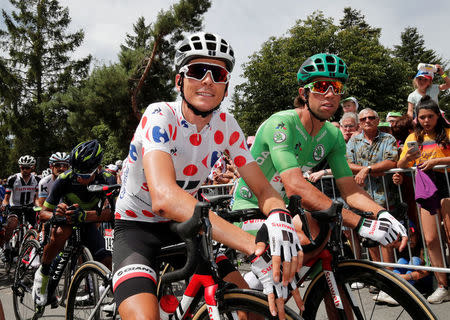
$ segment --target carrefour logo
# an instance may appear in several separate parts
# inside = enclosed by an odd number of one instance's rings
[[[155,142],[158,143],[165,143],[169,141],[169,136],[166,130],[165,130],[158,126],[154,126],[152,130],[152,136]]]

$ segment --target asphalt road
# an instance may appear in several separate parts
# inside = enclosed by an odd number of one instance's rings
[[[12,279],[6,276],[5,271],[2,264],[0,262],[0,297],[5,313],[6,320],[11,320],[15,319],[13,305],[13,300],[11,287],[12,283]],[[440,319],[449,319],[450,302],[437,305],[432,305],[432,309],[438,317]],[[65,313],[65,309],[61,307],[54,309],[47,307],[42,319],[64,319]],[[380,317],[376,318],[382,320],[390,319],[390,315],[396,313],[396,308],[385,305],[386,306],[380,306],[382,310]],[[292,301],[287,304],[295,310],[298,310]],[[327,319],[327,318],[324,312],[317,319]],[[366,298],[370,299],[371,295]],[[300,291],[304,291],[303,287]],[[11,272],[11,278],[13,275]]]

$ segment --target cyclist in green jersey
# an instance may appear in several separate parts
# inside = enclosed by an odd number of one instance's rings
[[[362,236],[375,240],[384,245],[400,245],[400,251],[407,245],[406,229],[381,206],[374,202],[366,192],[355,183],[350,169],[345,157],[346,146],[342,133],[327,120],[335,113],[339,106],[341,96],[345,91],[345,84],[348,78],[347,67],[344,61],[335,55],[321,53],[308,58],[299,69],[297,77],[300,86],[298,99],[303,100],[306,106],[276,113],[270,117],[258,128],[251,152],[256,161],[271,184],[283,197],[286,203],[291,194],[302,196],[302,206],[308,211],[325,210],[331,206],[332,200],[316,188],[304,178],[303,173],[311,169],[324,159],[328,161],[343,199],[351,206],[360,210],[375,213],[370,219],[361,217],[348,210],[343,210],[344,225],[352,228]],[[321,227],[308,215],[309,226],[316,246],[311,245],[310,241],[302,232],[298,232],[304,252],[304,261],[307,261],[323,248],[329,235],[327,228]],[[233,210],[257,208],[257,199],[241,178],[235,188]],[[297,230],[301,230],[301,221],[296,217],[294,221]],[[376,164],[371,170],[377,172]],[[250,223],[244,228],[252,228]]]

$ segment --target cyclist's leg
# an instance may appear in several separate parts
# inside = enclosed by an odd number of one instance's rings
[[[113,263],[114,268],[113,285],[114,296],[120,315],[122,319],[159,319],[159,311],[158,302],[156,297],[157,289],[157,274],[158,267],[156,263],[156,258],[163,244],[170,244],[179,237],[168,230],[167,224],[160,223],[158,224],[118,220],[115,225]]]
[[[50,266],[53,260],[56,256],[64,247],[65,243],[70,236],[72,232],[72,226],[62,226],[52,229],[50,239],[48,243],[44,248],[44,249],[41,261],[42,265],[46,265]]]
[[[112,256],[110,251],[106,250],[105,245],[105,240],[101,232],[97,226],[92,223],[90,223],[83,226],[83,231],[82,235],[84,244],[91,252],[93,256],[94,260],[102,262],[110,271],[112,267]]]
[[[5,243],[6,243],[10,240],[15,229],[17,228],[18,224],[18,218],[16,214],[14,213],[8,215],[7,222],[5,229]]]

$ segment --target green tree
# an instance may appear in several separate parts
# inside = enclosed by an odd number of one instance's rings
[[[128,152],[129,143],[139,120],[130,103],[131,97],[137,88],[137,84],[142,78],[142,86],[138,93],[136,101],[139,113],[147,107],[150,103],[158,101],[170,101],[175,99],[173,61],[175,44],[182,38],[182,32],[188,32],[197,31],[201,28],[202,16],[210,6],[210,1],[189,0],[173,5],[167,13],[160,13],[155,22],[146,25],[144,19],[140,17],[133,27],[134,34],[128,34],[119,54],[119,61],[115,64],[95,67],[88,79],[82,85],[71,87],[65,92],[56,96],[45,105],[47,109],[65,115],[68,124],[63,133],[72,144],[82,140],[98,138],[106,150],[105,157],[105,163],[124,158]],[[172,20],[166,17],[182,17],[168,29],[164,29],[164,25]],[[153,62],[143,78],[145,71],[149,64],[149,56],[153,56]],[[160,38],[157,47],[155,43],[161,33],[165,35]]]
[[[408,91],[407,76],[405,69],[406,63],[400,59],[392,57],[390,50],[382,46],[379,42],[380,30],[367,25],[358,11],[346,8],[344,17],[339,25],[335,25],[332,18],[326,18],[322,12],[315,12],[304,20],[298,20],[286,35],[278,38],[272,37],[262,45],[261,49],[250,57],[250,61],[244,65],[244,76],[248,80],[236,88],[236,93],[233,97],[233,106],[231,110],[247,134],[254,134],[260,123],[275,112],[288,108],[293,105],[293,100],[298,93],[298,85],[296,81],[296,74],[301,64],[307,57],[320,52],[327,52],[337,54],[346,61],[349,69],[350,79],[348,83],[348,95],[356,96],[364,107],[370,107],[378,111],[382,111],[406,109],[406,99]]]
[[[422,35],[419,34],[416,27],[407,27],[401,34],[401,45],[395,45],[393,52],[396,57],[400,58],[405,61],[409,64],[410,71],[409,71],[411,78],[414,76],[417,71],[417,65],[422,62],[425,63],[441,63],[441,59],[440,59],[435,51],[431,49],[427,49],[425,46],[425,41]]]
[[[71,60],[70,55],[83,42],[84,34],[81,30],[70,34],[68,28],[71,21],[67,7],[62,9],[57,0],[9,0],[13,8],[11,14],[2,9],[2,15],[6,29],[0,31],[0,46],[5,54],[6,65],[17,81],[15,88],[15,99],[3,104],[3,111],[6,115],[9,134],[12,138],[13,151],[9,153],[11,162],[15,162],[17,157],[25,153],[40,157],[46,157],[60,145],[59,136],[53,134],[53,130],[62,130],[66,125],[61,119],[46,117],[45,103],[51,100],[54,94],[58,92],[64,92],[71,85],[76,85],[87,76],[91,59],[91,56],[78,60]]]
[[[408,74],[411,81],[417,72],[417,67],[419,63],[441,64],[445,70],[446,68],[446,63],[434,50],[426,48],[424,38],[418,31],[416,27],[407,27],[401,34],[401,44],[394,46],[393,54],[398,58],[402,59],[408,63]],[[439,107],[448,113],[450,110],[450,93],[447,91],[439,93]],[[435,77],[434,82],[437,83],[441,81],[440,77]],[[414,90],[412,84],[410,84],[410,92]]]

